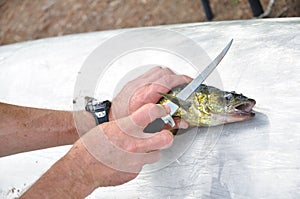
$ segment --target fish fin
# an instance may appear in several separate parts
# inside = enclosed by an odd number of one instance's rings
[[[181,107],[186,110],[190,108],[189,107],[191,106],[191,103],[180,99],[173,95],[169,94],[161,93],[159,92],[160,95],[166,99],[174,103],[180,107]]]

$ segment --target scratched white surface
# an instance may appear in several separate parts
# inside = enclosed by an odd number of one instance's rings
[[[166,26],[161,27],[178,31],[193,39],[213,57],[223,48],[229,39],[234,38],[234,44],[218,70],[226,90],[235,90],[255,99],[257,103],[255,109],[257,113],[255,118],[247,122],[225,125],[217,143],[207,156],[201,155],[203,151],[201,144],[205,138],[203,134],[199,133],[191,147],[178,160],[165,168],[153,173],[141,175],[129,183],[116,187],[100,188],[87,198],[300,198],[300,116],[299,112],[300,102],[300,18],[286,18],[280,19],[203,23]],[[45,108],[72,110],[72,102],[73,88],[77,73],[86,57],[105,39],[116,34],[121,30],[116,30],[45,39],[0,47],[0,101],[21,105]],[[12,198],[17,196],[28,187],[57,160],[67,152],[70,146],[65,146],[9,156],[0,159],[0,198]]]

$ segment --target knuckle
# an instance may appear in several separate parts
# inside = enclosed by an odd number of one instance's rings
[[[162,82],[163,84],[168,86],[170,81],[173,79],[171,78],[175,76],[173,75],[167,74],[169,75],[165,75],[162,79]]]
[[[156,104],[154,104],[152,105],[150,110],[151,114],[157,115],[161,115],[165,114],[166,111],[164,109],[162,105]]]
[[[166,75],[162,77],[158,82],[158,84],[168,89],[169,90],[173,87],[172,83],[174,80],[174,75]]]
[[[147,103],[147,109],[152,112],[152,111],[157,109],[157,105],[153,103],[149,103],[148,105]]]
[[[137,143],[132,141],[133,142],[128,143],[125,147],[125,150],[129,152],[137,152],[138,151],[138,147]]]
[[[192,78],[188,76],[184,75],[181,75],[179,76],[183,83],[188,83],[192,81]]]
[[[176,74],[169,68],[168,67],[164,68],[164,70],[165,74],[169,75]]]
[[[155,66],[154,69],[161,70],[163,69],[162,66]]]

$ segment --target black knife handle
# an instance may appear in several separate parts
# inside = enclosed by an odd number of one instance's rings
[[[163,120],[160,118],[155,119],[154,121],[147,125],[143,131],[146,133],[155,133],[160,131],[164,128],[165,124]]]

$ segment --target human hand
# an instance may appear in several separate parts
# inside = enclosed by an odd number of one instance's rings
[[[78,165],[79,171],[77,172],[86,177],[89,182],[93,184],[94,187],[105,186],[113,186],[125,183],[135,178],[142,168],[144,164],[154,163],[160,159],[160,150],[168,147],[172,144],[173,136],[171,132],[166,130],[153,134],[147,134],[143,133],[143,129],[151,122],[157,118],[167,115],[170,111],[168,107],[166,106],[155,104],[146,104],[133,113],[129,116],[113,121],[101,124],[91,130],[76,142],[69,153],[73,162]]]
[[[171,110],[166,106],[155,104],[146,104],[129,116],[113,121],[96,126],[79,139],[75,143],[69,152],[52,166],[40,179],[23,194],[21,198],[71,198],[83,198],[90,194],[96,188],[102,186],[113,186],[125,183],[135,178],[141,170],[144,164],[154,163],[160,159],[160,150],[168,147],[172,144],[173,136],[171,132],[166,129],[154,134],[147,134],[143,133],[144,127],[155,119],[167,115]]]
[[[172,88],[182,84],[190,82],[192,80],[190,77],[183,75],[177,75],[171,70],[168,68],[156,67],[149,70],[149,71],[135,79],[127,83],[116,97],[112,100],[112,106],[110,112],[110,121],[124,117],[129,115],[145,104],[150,103],[157,103],[162,96],[158,92],[165,93],[169,92]],[[175,128],[181,127],[185,128],[189,125],[184,121],[177,118],[175,120],[176,125]]]

